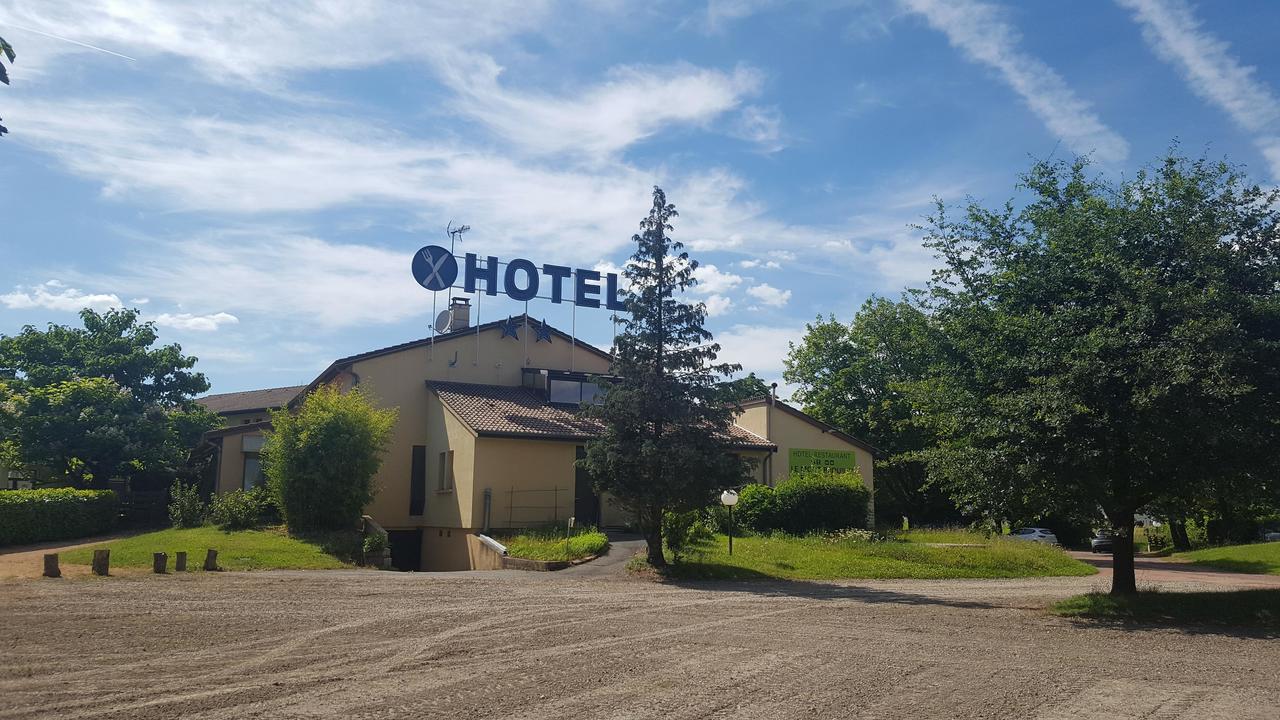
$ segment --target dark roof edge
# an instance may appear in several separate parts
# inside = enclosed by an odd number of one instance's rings
[[[269,420],[256,423],[243,424],[207,431],[204,437],[220,437],[258,430],[268,430],[272,428],[272,424]]]
[[[773,400],[774,405],[791,415],[821,429],[825,432],[861,448],[881,459],[889,457],[886,452],[864,441],[814,417],[780,400]],[[767,404],[770,400],[769,396],[760,395],[740,401],[738,405],[744,408]]]

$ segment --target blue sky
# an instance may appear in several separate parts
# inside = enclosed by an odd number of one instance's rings
[[[428,335],[433,298],[409,276],[409,259],[420,245],[443,242],[449,220],[473,226],[459,250],[582,267],[617,267],[656,183],[681,210],[675,234],[703,265],[698,292],[726,358],[775,380],[788,346],[819,313],[849,319],[864,298],[923,284],[934,261],[910,226],[929,211],[931,200],[1002,202],[1032,159],[1091,152],[1100,172],[1129,175],[1178,140],[1187,152],[1229,157],[1266,185],[1280,179],[1280,74],[1274,32],[1280,25],[1280,5],[1268,2],[1199,3],[1147,0],[1035,4],[929,0],[668,3],[584,2],[283,2],[215,3],[0,0],[0,33],[18,50],[10,87],[0,89],[0,115],[12,133],[0,141],[0,334],[29,324],[74,323],[77,307],[135,306],[199,359],[216,392],[304,383],[337,357]],[[575,327],[584,340],[609,346],[608,312],[580,310]],[[569,331],[570,306],[534,302],[529,312]],[[522,305],[485,298],[481,322],[521,311]]]

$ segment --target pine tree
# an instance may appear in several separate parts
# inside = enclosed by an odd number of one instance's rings
[[[626,299],[627,315],[621,318],[612,371],[621,379],[607,386],[602,404],[588,410],[606,424],[602,437],[588,444],[583,466],[594,476],[597,488],[611,494],[634,513],[648,546],[648,561],[655,566],[666,565],[662,549],[662,518],[665,511],[682,511],[706,506],[722,488],[741,484],[749,470],[748,464],[725,448],[735,410],[724,402],[719,381],[741,366],[715,362],[720,349],[704,326],[706,306],[681,302],[676,295],[694,286],[697,262],[690,259],[682,244],[669,238],[676,211],[660,188],[654,187],[652,210],[640,224],[642,233],[632,236],[637,248],[623,274],[632,284]]]

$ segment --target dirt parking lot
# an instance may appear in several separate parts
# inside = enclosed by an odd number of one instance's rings
[[[1087,627],[1047,615],[1042,609],[1050,600],[1101,585],[1098,578],[985,581],[666,585],[637,580],[510,573],[442,575],[334,571],[0,580],[0,649],[4,658],[0,694],[0,718],[543,718],[864,717],[1045,718],[1100,717],[1271,718],[1280,704],[1280,640],[1219,633]]]

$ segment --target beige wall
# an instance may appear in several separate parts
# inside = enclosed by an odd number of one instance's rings
[[[763,475],[771,485],[787,478],[789,450],[793,448],[853,451],[860,474],[866,487],[872,491],[874,504],[874,463],[872,455],[863,448],[848,442],[812,424],[785,411],[767,404],[761,404],[746,408],[737,419],[737,424],[760,435],[767,437],[778,446],[778,450],[768,462]]]
[[[483,527],[483,492],[486,486],[492,489],[491,528],[520,528],[541,526],[553,523],[565,523],[574,513],[576,447],[581,443],[563,441],[490,438],[481,438],[477,441],[475,457],[475,477],[480,479],[475,488],[472,521],[472,527]]]
[[[262,433],[258,432],[229,434],[222,437],[222,448],[218,459],[217,492],[227,492],[242,488],[243,483],[244,469],[243,439],[247,436],[262,437]]]

